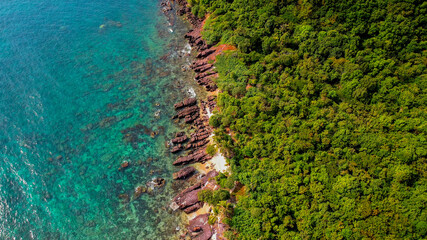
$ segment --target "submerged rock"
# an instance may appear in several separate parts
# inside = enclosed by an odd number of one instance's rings
[[[148,187],[147,191],[151,191],[155,188],[159,188],[164,186],[166,182],[165,179],[158,177],[159,178],[155,178],[151,181],[146,183],[147,188]]]
[[[129,166],[129,162],[127,161],[125,161],[121,163],[121,169],[124,169],[128,167]]]
[[[150,135],[152,139],[153,138],[157,135],[157,134],[158,133],[154,131],[153,132],[152,131]]]
[[[166,182],[165,179],[161,178],[155,178],[153,181],[155,185],[153,186],[157,187],[161,187],[164,186]]]
[[[134,199],[136,199],[142,195],[140,194],[147,192],[147,188],[143,186],[139,186],[135,189],[134,194]]]
[[[95,221],[92,220],[92,221],[87,222],[86,226],[90,227],[93,228],[91,227],[96,227],[96,225],[97,225]]]
[[[128,203],[130,200],[130,198],[128,194],[121,194],[117,197],[120,199],[125,203]]]

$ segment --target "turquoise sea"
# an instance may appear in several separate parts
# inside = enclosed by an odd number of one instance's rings
[[[172,172],[177,170],[171,164],[174,159],[165,144],[180,127],[169,119],[174,113],[172,104],[187,96],[194,94],[190,85],[184,80],[188,78],[180,67],[190,61],[190,56],[184,56],[189,49],[182,37],[187,29],[186,25],[178,19],[168,19],[161,11],[160,2],[156,0],[30,0],[0,0],[0,239],[172,239],[180,226],[180,215],[169,210],[168,204],[173,196],[181,188],[171,180]],[[157,176],[166,179],[166,185],[138,197],[133,193],[138,186],[144,186]],[[128,161],[130,166],[119,171],[121,163]]]

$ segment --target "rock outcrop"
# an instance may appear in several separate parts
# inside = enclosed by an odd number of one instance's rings
[[[173,139],[172,138],[172,143],[176,144],[183,143],[188,140],[188,137],[186,135],[182,135],[182,136],[177,137]]]
[[[205,162],[211,159],[212,158],[211,156],[207,154],[205,149],[202,149],[198,151],[187,156],[183,156],[178,158],[177,160],[173,162],[173,165],[184,165],[192,163],[200,162],[201,163]]]
[[[178,118],[182,119],[180,118],[192,117],[198,114],[199,108],[198,106],[189,106],[191,107],[187,107],[177,113],[173,118],[174,119]]]
[[[189,225],[187,228],[191,239],[196,240],[208,240],[212,237],[213,233],[212,228],[209,224],[208,222],[209,218],[209,214],[203,214],[198,216],[191,220],[190,219]]]
[[[187,99],[186,99],[178,103],[177,103],[174,105],[175,109],[179,109],[183,107],[187,107],[195,105],[197,103],[197,99],[195,98],[189,98]]]
[[[214,181],[216,180],[211,179],[219,174],[215,170],[210,172],[206,175],[201,178],[199,182],[184,190],[176,196],[174,197],[173,201],[178,207],[180,209],[186,212],[186,213],[190,213],[197,210],[203,206],[198,199],[198,192],[204,189],[205,189],[206,183],[209,181]]]
[[[213,158],[206,153],[206,146],[210,141],[210,137],[213,131],[209,124],[208,110],[211,114],[216,106],[216,97],[210,95],[207,100],[203,101],[198,105],[196,98],[189,98],[175,104],[174,107],[178,112],[173,118],[186,123],[191,123],[190,131],[193,131],[189,138],[184,132],[178,132],[172,140],[173,145],[171,148],[171,153],[177,153],[181,151],[188,151],[187,155],[178,157],[173,163],[173,165],[184,165],[196,163],[203,163]],[[202,37],[200,32],[202,31],[204,21],[193,15],[189,4],[184,0],[176,0],[175,2],[180,6],[177,12],[178,15],[186,17],[193,26],[193,29],[187,32],[185,36],[192,48],[197,51],[196,60],[189,66],[195,73],[195,81],[202,86],[208,91],[212,92],[217,90],[217,86],[213,80],[219,76],[212,62],[215,61],[215,56],[219,54],[221,50],[208,44]],[[180,192],[173,200],[170,206],[174,211],[179,209],[187,213],[191,213],[203,207],[204,203],[198,200],[198,194],[201,190],[208,189],[215,189],[218,187],[213,177],[219,174],[215,171],[211,171],[204,176],[200,178],[198,182]],[[196,216],[190,222],[187,233],[181,235],[182,240],[189,238],[200,240],[206,240],[210,239],[215,231],[217,239],[221,239],[217,231],[208,224],[209,213]],[[191,177],[196,171],[195,167],[189,166],[181,169],[173,174],[173,179],[186,179]],[[167,4],[162,5],[164,11],[170,11]]]
[[[194,167],[190,166],[183,168],[177,172],[173,173],[173,179],[185,179],[189,177],[194,173],[196,172],[196,169]]]
[[[171,153],[177,153],[185,148],[181,145],[183,144],[179,144],[175,146],[174,146],[171,151]]]

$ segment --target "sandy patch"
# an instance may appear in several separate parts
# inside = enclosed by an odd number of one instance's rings
[[[230,170],[225,158],[221,153],[217,153],[212,159],[202,164],[203,163],[195,163],[193,166],[200,172],[206,174],[214,169],[219,172],[223,172],[222,173],[226,172],[230,172]]]
[[[226,159],[221,153],[217,153],[209,162],[211,163],[215,170],[219,171],[217,172],[223,172],[221,173],[227,172],[229,171],[229,167],[226,161]]]

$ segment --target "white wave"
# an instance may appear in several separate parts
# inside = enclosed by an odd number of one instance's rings
[[[192,49],[191,45],[188,43],[186,43],[186,45],[184,47],[181,51],[181,53],[186,54],[190,54]]]
[[[214,114],[210,112],[210,108],[208,107],[206,107],[207,115],[209,118]]]
[[[193,98],[197,96],[197,94],[196,94],[194,89],[192,88],[193,87],[189,88],[187,92],[188,92],[191,98]]]

